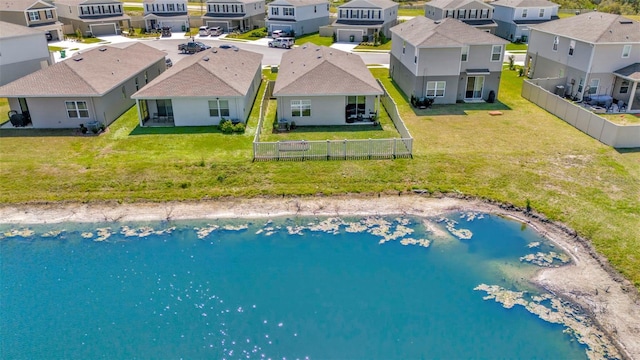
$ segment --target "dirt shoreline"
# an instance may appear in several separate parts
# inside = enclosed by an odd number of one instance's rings
[[[588,241],[576,235],[574,231],[561,224],[550,222],[544,217],[512,206],[471,199],[446,197],[435,198],[417,194],[397,196],[367,197],[362,196],[226,199],[191,202],[135,203],[122,204],[110,203],[60,203],[13,205],[0,205],[0,224],[34,224],[70,222],[101,222],[205,219],[268,218],[283,216],[301,216],[390,215],[403,214],[423,217],[439,215],[451,211],[471,211],[491,213],[512,218],[526,223],[548,238],[573,258],[572,264],[558,268],[546,268],[541,270],[533,280],[538,285],[561,297],[579,305],[593,317],[603,331],[609,335],[625,358],[640,359],[640,309],[640,297],[636,288],[616,272],[601,255],[597,254]]]

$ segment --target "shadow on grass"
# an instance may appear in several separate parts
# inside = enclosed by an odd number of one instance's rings
[[[337,133],[345,133],[345,134],[357,132],[372,131],[383,131],[381,124],[374,125],[370,124],[361,124],[363,125],[343,126],[299,126],[292,130],[287,133],[317,133],[326,132],[334,134]]]
[[[416,116],[427,116],[450,115],[467,115],[467,111],[496,111],[511,110],[511,108],[505,104],[497,100],[493,103],[481,102],[483,103],[467,103],[445,104],[435,104],[426,109],[422,109],[416,108],[410,105],[410,100],[407,96],[394,80],[391,78],[391,83],[401,96],[404,101],[408,104]]]
[[[175,135],[184,134],[222,134],[222,133],[217,126],[191,126],[169,127],[142,127],[138,124],[131,132],[129,135],[162,135],[171,134]]]
[[[93,137],[98,136],[93,134],[87,135],[80,134],[74,129],[43,129],[23,128],[18,129],[0,129],[0,138],[21,137]]]

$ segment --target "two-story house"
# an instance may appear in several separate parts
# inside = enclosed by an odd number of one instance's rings
[[[481,101],[495,101],[498,93],[501,75],[504,48],[507,41],[455,19],[447,18],[443,20],[435,21],[422,17],[417,17],[392,28],[392,46],[390,60],[390,75],[407,96],[413,96],[417,98],[432,98],[436,104],[452,104],[458,101],[472,102]]]
[[[48,33],[49,40],[58,40],[63,38],[62,23],[58,21],[57,11],[55,6],[43,0],[0,0],[0,20],[18,25],[26,26],[35,29]]]
[[[43,32],[31,28],[2,21],[0,21],[0,86],[8,83],[26,75],[47,67],[53,63],[53,59],[48,49],[46,38]]]
[[[497,24],[496,35],[513,42],[518,41],[527,42],[529,34],[529,26],[542,23],[549,21],[558,19],[558,11],[559,5],[548,0],[500,0],[490,3],[494,8],[493,19]]]
[[[60,21],[66,25],[71,25],[75,31],[80,30],[84,36],[89,35],[95,36],[106,35],[119,35],[123,29],[131,28],[131,20],[129,16],[124,14],[123,3],[116,0],[56,0],[55,3]]]
[[[332,26],[336,35],[336,41],[346,41],[355,42],[372,41],[376,33],[382,34],[386,37],[390,37],[390,28],[397,24],[397,17],[399,4],[391,0],[352,0],[338,7],[337,14],[337,19]]]
[[[160,29],[163,28],[171,28],[172,31],[184,31],[189,29],[189,20],[187,10],[187,0],[143,0],[145,27],[147,31]]]
[[[281,30],[295,36],[317,32],[321,26],[325,26],[330,24],[330,14],[329,10],[330,6],[328,0],[275,0],[267,5],[267,15],[266,26],[269,33],[275,30]]]
[[[544,78],[551,77],[566,78],[565,94],[577,99],[592,98],[597,96],[606,97],[623,103],[628,110],[640,110],[640,27],[640,23],[620,15],[592,12],[548,22],[531,27],[529,42],[526,60],[527,74],[530,78]]]
[[[454,18],[487,32],[494,33],[497,25],[493,20],[493,14],[494,8],[490,5],[480,0],[431,0],[425,4],[425,15],[428,19],[437,20],[442,20],[446,18]]]
[[[233,30],[246,31],[266,26],[265,25],[265,0],[208,0],[206,13],[202,17],[203,25],[210,27],[220,26],[225,33]]]

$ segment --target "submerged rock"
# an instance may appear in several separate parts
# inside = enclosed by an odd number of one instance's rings
[[[570,262],[570,257],[563,253],[557,253],[553,251],[548,253],[538,252],[534,254],[528,254],[524,256],[519,258],[521,262],[527,262],[538,266],[545,267],[557,267],[561,266]]]
[[[431,241],[427,239],[423,239],[406,238],[399,241],[403,245],[415,245],[427,248],[428,247],[430,246],[431,242]]]

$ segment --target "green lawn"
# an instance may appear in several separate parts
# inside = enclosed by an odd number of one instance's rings
[[[258,110],[255,105],[245,135],[223,135],[213,127],[150,129],[140,129],[134,108],[112,124],[102,136],[73,136],[74,130],[0,130],[0,203],[112,200],[122,202],[145,200],[193,200],[226,196],[266,196],[361,193],[368,194],[426,189],[436,193],[454,193],[523,206],[529,201],[533,208],[554,220],[562,221],[592,241],[598,251],[605,255],[613,265],[640,288],[640,149],[619,151],[604,145],[520,97],[522,80],[515,71],[503,71],[498,103],[439,106],[432,109],[414,111],[388,76],[388,69],[372,69],[399,104],[399,109],[414,139],[414,159],[363,161],[252,162],[251,145],[255,132]],[[490,116],[488,110],[501,110],[504,115]],[[316,135],[309,132],[305,138]]]
[[[302,45],[308,42],[318,45],[325,46],[330,46],[333,42],[333,37],[323,37],[319,36],[319,33],[311,33],[313,34],[308,34],[296,37],[295,42],[296,45]]]
[[[622,125],[640,125],[640,116],[637,116],[633,114],[629,114],[625,113],[623,114],[600,114],[600,116],[602,116],[615,123]]]
[[[66,49],[65,47],[53,46],[48,46],[49,51],[51,52],[55,52]]]
[[[425,12],[424,7],[420,8],[416,8],[412,9],[400,8],[398,10],[398,16],[410,16],[414,17],[419,16],[424,16]]]
[[[380,50],[389,51],[391,50],[392,42],[389,38],[387,41],[377,46],[369,45],[367,45],[363,43],[356,46],[355,50]]]
[[[95,37],[90,37],[92,38],[87,37],[83,37],[78,40],[78,37],[74,34],[66,34],[68,35],[64,35],[69,39],[74,39],[79,42],[90,44],[91,43],[97,43],[105,41],[106,40],[102,39]]]
[[[525,43],[510,43],[506,45],[506,50],[509,51],[515,50],[518,51],[526,51],[527,49],[527,44]]]

